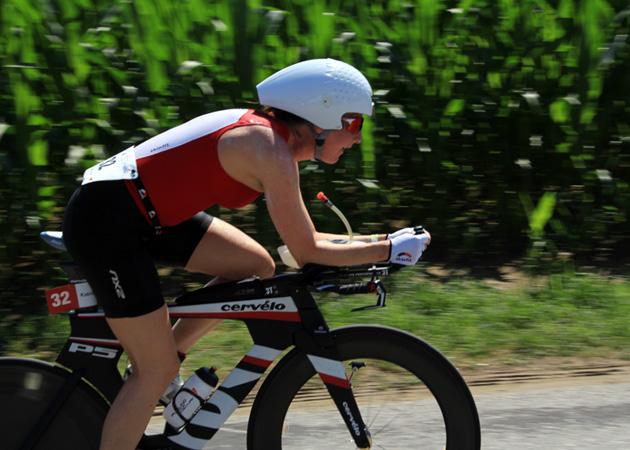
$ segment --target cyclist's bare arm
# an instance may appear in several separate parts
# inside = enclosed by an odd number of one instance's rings
[[[265,186],[265,194],[269,211],[275,226],[283,241],[288,247],[300,267],[309,262],[337,266],[368,263],[387,260],[389,256],[389,243],[385,241],[370,243],[365,239],[366,245],[356,246],[339,245],[329,241],[336,239],[347,239],[347,236],[322,233],[317,232],[309,216],[297,185],[299,181],[297,166],[295,164],[290,177],[292,181],[290,185],[286,183],[278,183],[272,179]]]
[[[268,128],[253,126],[232,130],[224,135],[220,142],[219,155],[224,169],[230,176],[254,189],[264,192],[271,218],[281,238],[288,247],[300,266],[310,262],[337,266],[370,263],[389,259],[390,247],[389,242],[383,240],[361,246],[343,246],[328,242],[326,237],[343,238],[343,236],[321,234],[317,232],[307,211],[300,193],[297,162],[303,158],[291,150],[282,138]]]
[[[356,242],[361,242],[365,243],[378,241],[385,240],[388,234],[380,233],[382,234],[368,235],[353,235],[353,240]],[[326,240],[330,241],[347,240],[350,238],[347,234],[333,234],[327,233],[317,232],[317,240]]]

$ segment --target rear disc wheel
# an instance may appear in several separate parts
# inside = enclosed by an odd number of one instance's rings
[[[16,358],[0,358],[0,411],[4,411],[0,426],[0,433],[3,450],[18,450],[31,435],[37,423],[71,374],[62,368],[40,361]],[[54,414],[50,422],[32,448],[36,450],[90,450],[99,448],[101,432],[108,408],[106,401],[93,389],[80,379],[65,401]]]

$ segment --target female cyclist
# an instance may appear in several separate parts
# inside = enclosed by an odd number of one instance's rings
[[[257,86],[260,103],[268,108],[263,112],[241,109],[226,110],[203,115],[139,144],[86,171],[83,183],[72,196],[64,218],[63,231],[68,249],[94,291],[112,329],[130,359],[133,370],[112,405],[102,432],[101,450],[135,449],[162,393],[179,372],[180,358],[196,341],[219,324],[220,320],[181,320],[171,328],[155,264],[165,264],[215,276],[214,283],[254,276],[269,277],[275,272],[274,260],[258,242],[229,224],[202,211],[215,204],[230,208],[244,207],[263,193],[271,219],[298,264],[310,262],[338,266],[390,260],[404,264],[415,264],[430,241],[429,234],[415,236],[409,228],[389,235],[358,237],[366,245],[344,247],[327,241],[341,237],[317,232],[300,195],[298,162],[314,159],[333,165],[345,150],[361,140],[362,115],[373,115],[372,90],[364,76],[352,66],[329,58],[300,62],[275,73]]]

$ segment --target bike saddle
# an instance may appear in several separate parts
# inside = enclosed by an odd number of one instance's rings
[[[48,244],[54,248],[63,251],[68,251],[64,243],[63,238],[62,232],[48,231],[44,231],[40,233],[40,237]]]

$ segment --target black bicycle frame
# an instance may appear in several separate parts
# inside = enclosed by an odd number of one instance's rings
[[[345,294],[374,292],[379,294],[379,301],[375,307],[384,306],[385,293],[376,276],[389,274],[391,267],[359,272],[348,271],[340,274],[339,270],[314,265],[311,269],[295,274],[281,275],[263,280],[256,278],[203,288],[183,295],[168,305],[171,318],[189,317],[229,319],[241,320],[246,324],[252,337],[254,345],[221,384],[192,420],[176,433],[151,436],[144,436],[140,448],[164,448],[201,449],[251,391],[266,370],[280,354],[290,346],[294,346],[306,353],[313,366],[326,386],[358,448],[370,448],[371,441],[348,380],[332,335],[309,289],[312,286]],[[70,313],[71,334],[57,359],[58,363],[74,371],[84,371],[84,378],[92,384],[112,403],[123,382],[117,367],[123,349],[109,328],[101,311],[86,312],[78,310]],[[372,276],[372,282],[340,286],[324,284],[328,273],[334,278]]]

